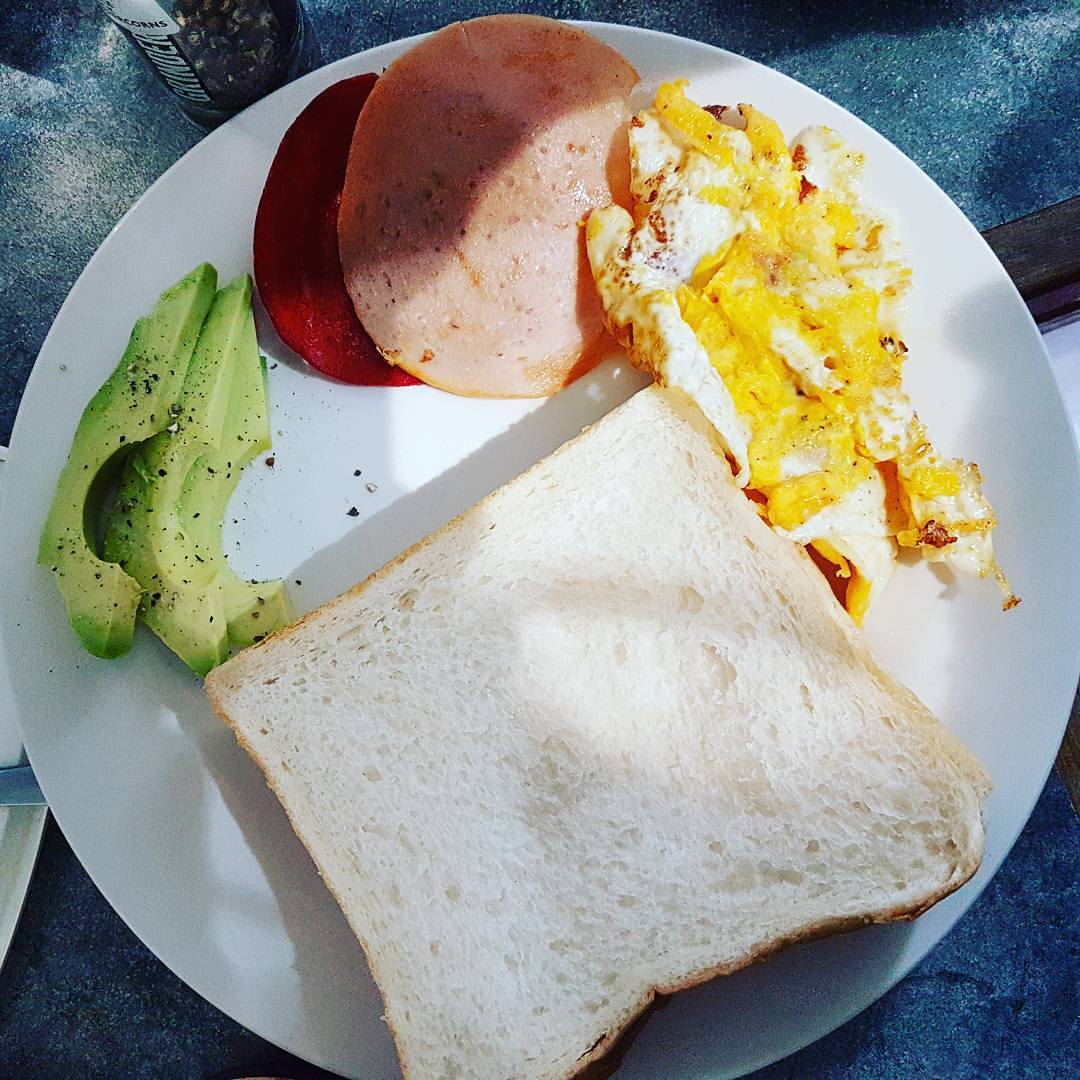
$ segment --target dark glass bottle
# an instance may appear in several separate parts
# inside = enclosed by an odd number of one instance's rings
[[[174,94],[183,111],[202,126],[213,127],[271,91],[318,64],[318,51],[305,15],[297,0],[100,0],[105,11],[147,58],[161,82]]]

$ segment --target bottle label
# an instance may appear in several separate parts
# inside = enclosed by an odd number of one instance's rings
[[[100,0],[105,12],[117,25],[126,30],[145,53],[170,89],[179,96],[193,102],[209,103],[211,99],[189,63],[172,39],[180,32],[180,25],[154,0]]]
[[[179,32],[180,27],[170,15],[154,0],[101,0],[106,13],[119,25],[133,33],[137,32],[150,35],[169,36]]]

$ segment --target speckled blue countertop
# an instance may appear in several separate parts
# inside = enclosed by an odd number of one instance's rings
[[[626,1],[514,4],[515,10],[646,26],[714,43],[778,68],[853,110],[917,161],[982,229],[1080,193],[1080,4],[1073,0],[855,4],[735,0],[726,4]],[[25,379],[60,303],[99,243],[146,187],[201,136],[182,118],[129,45],[89,1],[3,0],[0,18],[0,442],[8,442]],[[783,1077],[1068,1077],[1080,1073],[1080,830],[1060,780],[1053,773],[1032,817],[1001,871],[952,933],[893,991],[835,1033],[757,1076],[773,1080]],[[184,986],[145,949],[102,899],[54,825],[50,825],[20,927],[0,979],[0,1075],[6,1078],[324,1076],[236,1025]],[[326,61],[462,17],[500,11],[500,5],[389,0],[367,4],[309,0],[307,10]]]

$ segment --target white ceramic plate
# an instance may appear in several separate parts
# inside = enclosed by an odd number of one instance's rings
[[[224,277],[249,269],[253,217],[265,174],[282,132],[311,97],[341,76],[382,69],[409,44],[403,41],[336,64],[285,88],[206,138],[158,181],[113,231],[76,283],[44,345],[19,412],[2,511],[5,554],[0,570],[3,659],[0,704],[18,711],[29,754],[58,821],[97,885],[141,939],[184,980],[226,1013],[263,1036],[322,1066],[368,1079],[397,1073],[393,1050],[361,952],[259,775],[208,709],[200,684],[145,632],[127,658],[103,663],[79,651],[47,574],[33,565],[37,533],[81,407],[115,363],[134,319],[151,306],[158,292],[204,258],[215,262]],[[643,74],[642,101],[663,77],[686,76],[701,102],[753,101],[793,133],[808,122],[828,122],[868,153],[870,192],[900,214],[917,284],[911,301],[909,387],[940,448],[978,460],[1000,515],[999,552],[1025,604],[1002,616],[993,584],[935,576],[925,567],[902,567],[865,631],[882,657],[982,757],[994,779],[985,864],[977,879],[912,926],[878,928],[791,951],[769,963],[680,996],[650,1022],[621,1067],[623,1076],[728,1076],[765,1064],[820,1036],[875,1000],[929,950],[972,902],[1014,842],[1044,782],[1061,736],[1080,665],[1080,583],[1074,541],[1080,533],[1080,486],[1074,445],[1036,330],[1008,280],[973,228],[934,184],[887,142],[846,112],[782,75],[711,47],[641,30],[594,25],[593,30],[625,53]],[[302,610],[330,597],[551,449],[639,386],[639,378],[613,362],[546,403],[473,401],[422,388],[380,390],[339,386],[301,369],[263,326],[260,339],[279,365],[270,373],[276,467],[250,466],[231,513],[226,548],[247,572],[287,577]]]

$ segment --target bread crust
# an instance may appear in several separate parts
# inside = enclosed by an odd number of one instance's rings
[[[738,960],[706,968],[670,985],[650,987],[626,1013],[621,1023],[604,1032],[565,1075],[566,1080],[599,1079],[589,1070],[619,1048],[620,1041],[638,1021],[646,1016],[659,998],[697,987],[766,960],[789,947],[864,928],[871,925],[914,920],[967,882],[977,871],[981,860],[975,860],[962,867],[949,883],[915,903],[869,912],[863,915],[830,919],[811,924],[779,939],[765,942]],[[208,683],[207,692],[215,712],[230,729],[239,744],[258,766],[268,786],[283,807],[292,829],[307,851],[319,875],[345,916],[358,942],[377,986],[381,986],[378,970],[361,929],[349,918],[345,904],[314,853],[308,845],[291,809],[274,782],[273,774],[257,749],[231,719],[212,686]],[[391,1006],[384,1001],[385,1019],[395,1043],[404,1077],[411,1074],[395,1024]]]
[[[212,686],[208,684],[207,691],[210,702],[216,713],[232,732],[238,744],[251,758],[260,770],[267,785],[284,811],[294,833],[308,853],[321,880],[334,899],[360,946],[362,953],[381,996],[382,992],[378,971],[369,946],[360,930],[349,917],[344,899],[335,888],[317,857],[308,844],[292,810],[274,782],[272,770],[268,767],[263,757],[232,720]],[[394,1025],[388,1004],[384,1001],[384,1016],[394,1042],[403,1073],[407,1077],[409,1072],[397,1030]]]
[[[674,982],[647,987],[614,1025],[603,1031],[566,1072],[542,1074],[570,1078],[595,1077],[593,1070],[620,1047],[620,1041],[644,1018],[659,999],[682,990],[689,989],[763,961],[789,946],[859,929],[868,925],[913,920],[960,887],[974,875],[981,862],[981,850],[957,861],[948,880],[938,888],[910,903],[809,923],[781,937],[762,941],[736,960],[701,968]],[[346,592],[282,630],[242,652],[207,676],[206,687],[212,706],[262,772],[267,783],[284,808],[291,826],[309,853],[319,873],[344,913],[359,943],[377,984],[381,986],[379,973],[361,927],[354,924],[346,906],[307,840],[294,812],[275,781],[275,775],[259,751],[232,719],[220,696],[217,685],[266,658],[266,650],[287,646],[288,639],[312,620],[360,596],[383,578],[393,575],[399,567],[461,528],[466,519],[479,513],[499,495],[497,490],[414,544]],[[820,581],[820,596],[849,639],[857,640],[857,630],[803,550],[793,543],[790,547],[792,566],[808,571]],[[986,778],[952,751],[951,736],[942,729],[947,738],[940,748],[962,776],[978,790],[987,788]],[[522,474],[516,483],[547,466],[589,435],[594,423]],[[405,1076],[410,1075],[410,1063],[404,1056],[405,1048],[394,1023],[393,1004],[385,1001],[385,1019],[394,1040]],[[717,446],[714,432],[690,405],[684,418],[699,426]],[[638,393],[659,393],[676,404],[682,396],[652,386]],[[755,515],[748,518],[748,528],[769,530]],[[914,694],[904,691],[921,713],[925,711]],[[878,677],[889,678],[870,661],[871,668]],[[596,424],[610,420],[611,413]]]
[[[765,942],[739,960],[705,969],[671,985],[651,988],[645,993],[621,1026],[611,1029],[580,1059],[575,1067],[567,1076],[567,1080],[597,1080],[608,1073],[590,1073],[590,1068],[602,1062],[611,1053],[619,1049],[619,1043],[637,1021],[645,1017],[660,998],[707,984],[714,980],[767,960],[776,954],[792,946],[862,929],[867,926],[900,921],[912,921],[967,882],[977,871],[979,862],[965,869],[962,876],[915,904],[887,909],[862,915],[831,919],[812,924],[774,941]]]

